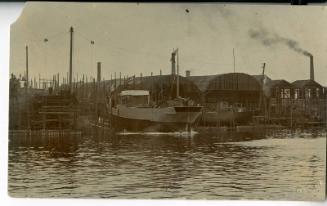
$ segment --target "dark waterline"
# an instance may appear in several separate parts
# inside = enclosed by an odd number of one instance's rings
[[[141,135],[137,134],[123,135],[111,135],[104,132],[92,132],[88,135],[59,137],[41,137],[11,136],[9,144],[9,195],[16,197],[76,197],[99,198],[114,198],[125,199],[129,198],[156,199],[168,198],[185,199],[253,199],[324,200],[325,188],[326,132],[320,130],[304,131],[284,131],[256,132],[226,132],[203,136],[199,134],[190,137],[173,134],[157,134]]]

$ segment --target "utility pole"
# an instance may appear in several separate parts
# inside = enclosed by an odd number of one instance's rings
[[[72,90],[72,73],[73,61],[72,63],[73,59],[72,60],[73,56],[73,34],[74,30],[72,26],[70,28],[70,52],[69,67],[69,89],[71,94]]]

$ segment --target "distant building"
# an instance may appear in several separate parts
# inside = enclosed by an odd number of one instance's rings
[[[315,81],[310,79],[311,80],[298,80],[293,82],[292,84],[294,88],[294,108],[295,112],[300,113],[302,113],[315,119],[316,120],[320,120],[326,117],[326,102],[325,98],[324,89],[320,84]]]
[[[313,80],[296,80],[298,81],[294,81],[292,84],[294,87],[294,99],[319,99],[323,98],[324,93],[324,89],[320,84]]]
[[[280,80],[272,80],[268,83],[266,84],[266,88],[267,88],[265,93],[268,98],[268,108],[269,114],[274,115],[284,115],[289,113],[292,104],[292,100],[294,95],[293,85],[287,81],[282,79]]]

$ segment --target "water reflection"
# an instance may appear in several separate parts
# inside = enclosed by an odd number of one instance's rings
[[[175,135],[114,135],[102,130],[95,130],[84,136],[40,137],[12,136],[9,145],[9,191],[12,196],[19,197],[93,197],[116,198],[160,198],[219,199],[304,199],[321,199],[324,195],[325,153],[326,135],[322,130],[310,131],[293,131],[227,132],[222,132],[209,135],[197,135],[190,137]]]

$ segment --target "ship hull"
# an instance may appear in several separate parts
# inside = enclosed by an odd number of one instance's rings
[[[116,131],[128,131],[151,132],[155,131],[160,132],[183,131],[187,130],[195,126],[195,124],[199,119],[201,115],[201,107],[178,107],[156,108],[133,108],[122,106],[118,106],[117,108],[113,108],[111,113],[112,121],[112,125]]]

